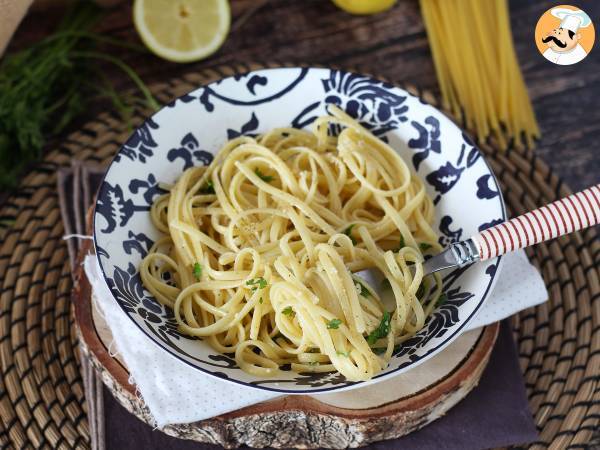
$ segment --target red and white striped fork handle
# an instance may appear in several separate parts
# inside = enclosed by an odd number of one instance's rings
[[[481,260],[485,260],[564,235],[582,229],[596,225],[600,223],[600,183],[587,189],[564,198],[495,226],[487,229],[471,238],[476,246]]]

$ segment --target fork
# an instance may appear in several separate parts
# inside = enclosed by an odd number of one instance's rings
[[[570,233],[596,225],[600,223],[600,183],[582,191],[561,199],[512,219],[489,228],[477,234],[466,240],[454,243],[440,253],[428,259],[424,264],[424,273],[428,274],[449,268],[462,267],[475,262],[489,259]]]

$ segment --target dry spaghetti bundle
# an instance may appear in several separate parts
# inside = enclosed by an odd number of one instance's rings
[[[444,108],[452,112],[455,117],[461,117],[469,129],[473,131],[481,143],[489,136],[495,137],[502,148],[506,148],[511,139],[518,148],[526,144],[531,149],[534,145],[534,139],[539,137],[539,129],[518,63],[512,40],[506,0],[420,0],[421,7],[429,39],[437,76],[442,94]]]

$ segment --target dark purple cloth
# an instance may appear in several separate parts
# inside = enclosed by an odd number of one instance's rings
[[[398,439],[376,443],[365,448],[387,450],[404,448],[414,450],[426,450],[443,448],[445,450],[479,450],[494,447],[501,447],[529,443],[538,439],[538,434],[529,408],[523,380],[519,365],[517,351],[508,320],[502,322],[499,335],[488,364],[478,384],[467,397],[460,402],[443,417],[418,431]]]
[[[399,449],[426,450],[442,448],[446,450],[479,450],[488,448],[524,444],[537,440],[538,434],[530,412],[522,376],[519,365],[517,352],[508,321],[504,321],[488,365],[483,374],[479,384],[470,394],[444,416],[420,430],[398,439],[378,442],[362,448],[386,450]],[[117,402],[108,390],[104,388],[105,437],[107,450],[118,450],[126,448],[142,448],[146,450],[206,450],[223,448],[216,445],[198,443],[170,437],[144,423],[128,412]],[[85,214],[86,206],[73,206],[78,196],[67,190],[63,204],[63,214],[73,221],[72,214]],[[101,180],[97,173],[85,171],[85,166],[80,175],[82,185],[89,188],[89,192],[95,192]]]
[[[538,436],[528,405],[524,384],[518,362],[517,354],[509,324],[506,320],[502,324],[499,336],[488,365],[483,374],[479,384],[471,393],[444,416],[420,430],[398,439],[378,442],[362,448],[384,450],[400,449],[423,450],[443,449],[448,450],[477,450],[529,443],[536,440]],[[147,450],[210,450],[223,448],[216,445],[204,444],[168,437],[160,431],[156,431],[130,414],[106,390],[105,395],[106,441],[108,450],[114,450],[126,448],[143,448]]]

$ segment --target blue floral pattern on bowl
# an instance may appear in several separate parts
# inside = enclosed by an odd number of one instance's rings
[[[440,233],[440,244],[445,245],[462,239],[506,218],[499,186],[480,152],[463,132],[441,112],[404,90],[377,79],[349,72],[319,68],[282,68],[260,70],[226,78],[199,88],[173,101],[141,125],[121,148],[111,164],[99,191],[94,217],[94,235],[96,251],[104,277],[116,301],[132,321],[154,342],[168,352],[201,371],[223,379],[258,388],[291,393],[311,393],[352,388],[363,383],[350,383],[337,373],[297,374],[283,366],[280,376],[272,379],[259,379],[240,370],[231,355],[218,354],[201,339],[188,337],[179,332],[171,310],[159,304],[143,286],[137,269],[141,260],[159,234],[151,223],[148,212],[153,200],[161,193],[159,182],[173,183],[185,169],[195,165],[208,165],[225,141],[242,134],[253,135],[281,126],[307,127],[318,116],[326,113],[328,104],[337,104],[393,147],[425,181],[428,192],[436,203],[435,224]],[[367,384],[404,371],[435,355],[458,336],[465,325],[476,313],[490,293],[499,272],[500,258],[444,274],[444,283],[447,301],[434,312],[423,330],[395,350],[390,366]]]

